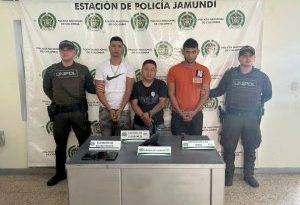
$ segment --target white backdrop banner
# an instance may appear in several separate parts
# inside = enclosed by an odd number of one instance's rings
[[[256,67],[260,67],[261,61],[261,45],[263,14],[263,0],[249,0],[179,1],[173,0],[155,1],[135,1],[131,0],[113,1],[89,0],[91,1],[59,0],[44,1],[36,0],[21,0],[23,39],[24,37],[24,57],[26,73],[27,107],[28,119],[27,123],[28,131],[28,166],[54,166],[55,153],[54,155],[55,145],[52,132],[54,126],[49,121],[45,107],[51,102],[43,92],[42,85],[43,71],[52,64],[60,61],[58,50],[59,42],[66,39],[72,41],[76,47],[76,61],[88,66],[92,75],[94,76],[97,65],[109,58],[108,46],[110,38],[115,35],[121,37],[125,44],[124,58],[135,66],[137,79],[140,79],[140,70],[143,60],[152,59],[158,63],[158,78],[165,79],[169,68],[173,65],[183,60],[181,53],[182,45],[187,38],[193,38],[198,41],[200,52],[196,62],[206,65],[210,70],[212,77],[211,88],[216,87],[226,69],[238,65],[238,50],[245,45],[251,45],[257,49]],[[223,98],[214,98],[209,100],[204,110],[204,133],[214,140],[217,145],[217,150],[222,151],[219,142],[220,125],[218,115],[218,106],[223,104]],[[96,95],[88,95],[89,113],[93,133],[99,133],[98,111],[99,103]],[[70,133],[67,152],[69,157],[76,151],[78,145],[74,133]],[[242,166],[242,150],[240,145],[236,153],[237,157],[236,166]],[[165,109],[166,126],[170,127],[170,105],[169,102]]]

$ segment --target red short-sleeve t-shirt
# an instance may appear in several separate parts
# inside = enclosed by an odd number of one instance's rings
[[[168,84],[171,83],[175,83],[175,96],[177,100],[180,109],[186,111],[190,111],[195,110],[201,98],[201,92],[203,84],[209,84],[211,80],[211,76],[208,68],[202,65],[197,63],[192,66],[187,65],[180,63],[170,68],[167,79]]]

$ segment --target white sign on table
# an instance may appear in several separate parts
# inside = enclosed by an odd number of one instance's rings
[[[139,146],[138,148],[137,155],[140,156],[171,156],[171,146]]]
[[[182,143],[182,148],[185,149],[215,149],[215,144],[213,140],[183,140]]]
[[[111,140],[92,140],[90,141],[89,150],[92,151],[105,151],[116,150],[120,150],[121,148],[121,141]]]
[[[144,141],[150,138],[150,134],[149,130],[122,130],[121,133],[121,141],[128,141],[133,142],[140,141]]]

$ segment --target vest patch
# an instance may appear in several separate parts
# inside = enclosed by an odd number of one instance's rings
[[[232,84],[233,87],[240,88],[253,88],[257,87],[257,80],[253,80],[241,79],[233,79]]]
[[[56,70],[55,72],[55,76],[58,78],[71,78],[78,77],[78,72],[79,71],[75,70],[71,69],[73,70]]]

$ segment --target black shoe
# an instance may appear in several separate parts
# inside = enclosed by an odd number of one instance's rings
[[[225,186],[232,186],[233,184],[233,180],[231,179],[226,179],[225,177]]]
[[[252,176],[246,176],[248,177],[244,177],[244,179],[250,186],[255,188],[259,187],[259,184],[257,180]]]
[[[57,184],[59,182],[65,179],[66,179],[66,174],[62,175],[57,175],[57,174],[55,175],[48,180],[47,182],[47,186],[53,186]]]
[[[233,182],[233,173],[227,173],[226,171],[225,176],[225,186],[232,186]]]

